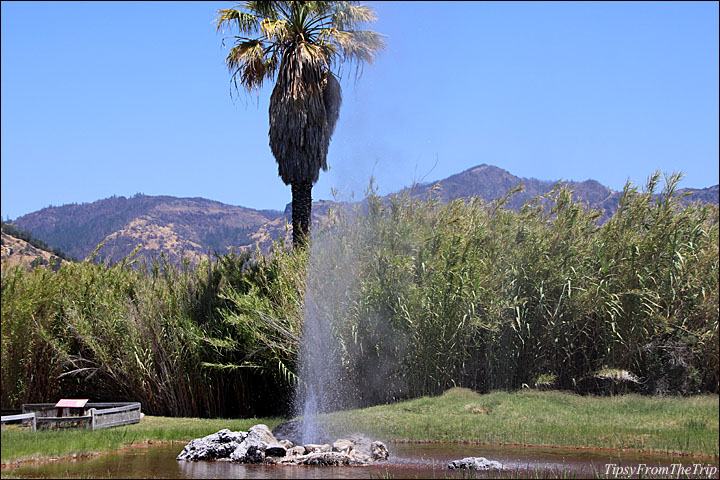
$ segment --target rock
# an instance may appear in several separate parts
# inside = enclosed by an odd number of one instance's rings
[[[287,450],[283,445],[278,442],[274,443],[269,443],[265,449],[265,457],[282,457],[286,456]]]
[[[206,460],[229,461],[243,463],[262,463],[288,465],[317,465],[328,466],[351,465],[366,465],[388,458],[388,449],[382,442],[372,441],[361,435],[354,434],[344,439],[339,439],[330,444],[312,444],[294,446],[288,439],[278,440],[266,425],[255,425],[247,432],[233,432],[228,429],[221,430],[214,434],[189,442],[178,456],[176,460]]]
[[[306,454],[314,453],[318,453],[331,452],[333,448],[328,444],[308,444],[304,446]]]
[[[307,465],[335,466],[342,465],[348,465],[352,462],[352,458],[348,455],[340,452],[324,451],[326,452],[317,452],[306,455],[301,462],[302,464]]]
[[[279,440],[284,439],[291,441],[295,445],[299,445],[303,444],[303,440],[302,421],[297,420],[281,423],[272,430],[272,434]],[[311,441],[326,443],[331,443],[332,439],[330,435],[325,432],[318,424],[317,428],[316,437]]]
[[[369,457],[371,456],[371,445],[373,441],[367,437],[358,433],[347,436],[346,439],[353,443],[356,454],[361,453]]]
[[[369,464],[373,462],[373,459],[369,456],[363,453],[361,453],[356,451],[352,453],[352,457],[357,463],[361,465],[365,465]]]
[[[454,460],[448,464],[448,469],[463,469],[483,471],[487,471],[494,470],[498,471],[502,470],[502,464],[496,461],[489,460],[483,457],[467,457],[460,460]]]
[[[278,439],[291,441],[294,445],[298,445],[302,443],[301,425],[301,421],[290,421],[279,424],[272,430],[272,434]]]
[[[230,442],[230,441],[239,443],[243,441],[247,436],[247,432],[238,431],[234,432],[227,429],[224,429],[218,432],[218,440],[225,442]]]
[[[279,442],[267,426],[263,424],[259,424],[252,427],[248,430],[247,437],[256,440],[261,441],[267,444],[276,443]]]
[[[252,438],[249,435],[230,455],[230,460],[233,462],[246,463],[262,463],[265,458],[265,450],[267,446],[265,442]]]
[[[288,448],[286,455],[289,456],[299,456],[304,455],[306,454],[304,446],[296,446],[289,449]]]
[[[388,450],[385,444],[379,441],[371,442],[370,448],[371,454],[371,458],[374,460],[387,460],[389,456]]]
[[[332,446],[332,450],[336,452],[344,453],[350,455],[354,452],[355,448],[353,443],[349,440],[345,439],[339,439],[334,442]]]
[[[175,458],[178,460],[187,460],[191,461],[204,460],[213,460],[227,458],[244,440],[247,434],[244,432],[233,432],[228,429],[224,429],[215,433],[199,439],[195,439],[188,443],[180,454]]]
[[[263,424],[259,424],[250,428],[247,433],[246,437],[232,452],[229,457],[231,462],[248,463],[261,463],[265,461],[266,457],[285,456],[286,451],[285,447],[279,444],[277,440],[267,426]],[[270,445],[274,446],[271,452],[265,452]]]

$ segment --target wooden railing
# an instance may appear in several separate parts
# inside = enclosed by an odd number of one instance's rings
[[[36,431],[37,427],[36,415],[33,411],[33,413],[29,413],[13,415],[1,416],[0,419],[0,423],[4,424],[8,422],[16,421],[20,420],[20,421],[28,419],[31,420],[32,431]]]
[[[86,404],[89,415],[73,415],[61,417],[57,416],[58,412],[53,404],[24,404],[22,408],[23,414],[2,416],[2,423],[30,419],[32,424],[33,432],[37,429],[37,424],[48,424],[87,423],[89,429],[93,430],[129,424],[139,423],[142,416],[140,402],[100,402]]]
[[[95,408],[91,408],[91,420],[90,429],[93,430],[128,424],[139,423],[141,418],[141,404],[136,402],[131,404],[113,408],[96,410]]]

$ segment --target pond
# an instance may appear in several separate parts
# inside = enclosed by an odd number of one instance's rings
[[[174,459],[182,449],[181,444],[134,448],[84,459],[33,463],[3,469],[2,477],[33,478],[195,478],[200,479],[223,478],[283,478],[287,479],[300,478],[422,478],[469,477],[468,472],[446,469],[449,461],[470,456],[481,456],[501,462],[510,471],[506,476],[583,478],[600,476],[614,479],[613,469],[633,467],[643,478],[652,477],[653,469],[660,466],[677,469],[679,464],[698,472],[700,468],[717,467],[717,460],[712,460],[663,455],[562,449],[558,448],[533,448],[446,444],[406,444],[388,444],[391,456],[389,463],[362,467],[320,467],[298,466],[246,465],[223,462],[179,462]],[[701,478],[718,478],[718,470],[710,471],[702,470]],[[499,473],[478,473],[472,476],[497,478]],[[694,477],[692,473],[681,478]]]

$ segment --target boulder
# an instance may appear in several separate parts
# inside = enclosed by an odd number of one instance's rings
[[[285,457],[287,452],[287,448],[278,442],[273,443],[269,443],[265,449],[265,457]]]
[[[305,455],[306,454],[304,446],[294,446],[287,450],[286,455],[288,457]]]
[[[360,465],[365,465],[373,463],[374,460],[368,455],[365,454],[357,451],[352,452],[352,457],[355,462]]]
[[[352,441],[345,439],[339,439],[334,442],[332,446],[332,450],[336,452],[344,453],[350,455],[354,452],[355,448],[354,444]]]
[[[371,454],[371,458],[376,461],[381,460],[383,461],[388,459],[389,455],[388,449],[384,443],[379,441],[371,442],[370,448]]]
[[[615,369],[617,370],[605,370],[583,378],[575,382],[575,389],[582,394],[605,395],[613,395],[642,392],[642,384],[638,378],[633,373],[626,370]]]
[[[276,443],[279,442],[267,426],[263,424],[259,424],[252,427],[248,430],[247,437],[256,440],[261,441],[267,444]]]
[[[287,449],[289,449],[293,447],[294,445],[291,441],[284,439],[280,440],[277,442]]]
[[[467,457],[460,460],[454,460],[448,464],[448,469],[464,469],[482,471],[492,471],[490,470],[498,471],[502,470],[502,464],[496,461],[489,460],[483,457]]]
[[[328,444],[306,444],[304,446],[306,454],[314,453],[318,453],[331,452],[333,448]]]
[[[247,434],[244,432],[233,432],[228,429],[223,429],[214,434],[198,439],[194,439],[186,445],[181,453],[177,456],[177,460],[187,460],[191,461],[206,460],[213,460],[226,458],[232,454],[245,439]]]
[[[326,451],[324,452],[317,452],[306,455],[300,463],[306,465],[336,466],[343,465],[351,465],[352,459],[349,455],[338,452]]]
[[[242,463],[262,463],[265,459],[265,451],[268,444],[262,441],[252,438],[249,435],[230,455],[230,461]]]

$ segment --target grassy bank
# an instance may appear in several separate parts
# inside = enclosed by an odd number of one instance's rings
[[[166,442],[184,442],[213,433],[223,428],[246,431],[255,424],[263,423],[273,428],[283,420],[278,418],[220,419],[180,418],[145,416],[139,424],[93,431],[68,429],[60,430],[41,430],[34,433],[28,430],[4,430],[1,434],[2,444],[0,448],[2,464],[33,459],[68,457],[74,455],[81,456],[116,450],[133,445]]]
[[[362,431],[374,437],[390,441],[484,442],[502,444],[521,444],[649,450],[713,456],[718,459],[718,397],[714,395],[691,397],[677,397],[651,398],[633,395],[614,397],[583,397],[569,393],[526,391],[513,393],[499,392],[481,395],[466,389],[455,388],[438,397],[426,397],[404,402],[336,413],[325,417],[333,422],[338,432]],[[148,442],[183,442],[215,432],[221,429],[244,430],[257,423],[264,423],[273,429],[281,419],[207,419],[158,417],[146,416],[140,424],[92,432],[79,430],[30,432],[26,431],[2,431],[2,462],[96,453]]]
[[[530,390],[512,393],[498,392],[481,395],[464,388],[454,388],[437,397],[424,397],[404,402],[332,414],[328,417],[339,431],[362,431],[379,438],[406,441],[465,442],[629,449],[718,456],[718,395],[688,397],[650,397],[635,395],[608,397],[583,396],[562,392],[542,392]]]

